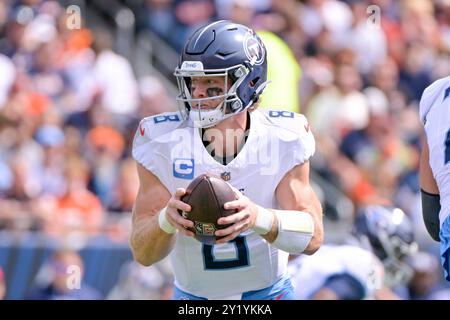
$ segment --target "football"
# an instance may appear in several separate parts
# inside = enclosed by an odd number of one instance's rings
[[[225,210],[223,205],[227,202],[239,199],[228,183],[217,177],[207,174],[202,174],[195,178],[188,186],[186,190],[186,194],[180,199],[191,206],[191,212],[178,211],[183,217],[194,222],[194,228],[188,228],[195,234],[195,238],[199,241],[206,244],[214,244],[216,240],[221,238],[214,235],[216,230],[226,228],[230,225],[218,225],[217,220],[222,217],[236,213],[238,210]]]

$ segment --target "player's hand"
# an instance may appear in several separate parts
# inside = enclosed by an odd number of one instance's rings
[[[185,235],[193,237],[194,233],[188,230],[187,228],[192,228],[195,224],[189,220],[184,218],[179,214],[178,210],[189,212],[191,209],[190,205],[186,204],[185,202],[181,201],[181,197],[187,192],[184,188],[178,188],[169,200],[167,204],[166,217],[169,222],[180,232]]]
[[[216,243],[225,243],[232,240],[238,236],[238,235],[254,226],[258,212],[258,208],[255,203],[236,189],[232,188],[238,197],[238,199],[224,204],[224,208],[228,210],[231,209],[237,209],[238,212],[229,216],[218,219],[218,225],[225,225],[230,224],[232,225],[224,229],[218,230],[215,233],[216,236],[225,237],[221,239],[216,241]]]

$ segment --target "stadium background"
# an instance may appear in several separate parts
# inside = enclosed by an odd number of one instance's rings
[[[433,80],[450,74],[450,0],[374,0],[370,1],[304,0],[82,0],[78,1],[2,0],[0,6],[0,296],[2,283],[6,286],[5,299],[29,299],[34,288],[51,283],[58,269],[50,259],[53,252],[63,248],[81,257],[84,265],[84,283],[97,292],[94,296],[87,292],[84,298],[121,299],[166,299],[170,294],[171,272],[166,260],[147,269],[134,264],[127,244],[131,211],[138,185],[134,162],[130,156],[130,146],[139,118],[175,109],[176,86],[172,75],[182,43],[195,28],[217,19],[230,19],[257,29],[268,49],[269,77],[273,82],[263,97],[262,106],[307,114],[317,141],[317,151],[312,161],[312,181],[325,209],[325,241],[339,243],[345,239],[358,208],[368,203],[392,203],[404,209],[413,220],[422,253],[412,263],[417,274],[409,289],[400,293],[404,299],[450,298],[448,287],[442,280],[438,257],[439,246],[427,236],[422,220],[418,179],[419,138],[421,127],[418,117],[418,102],[423,91]]]

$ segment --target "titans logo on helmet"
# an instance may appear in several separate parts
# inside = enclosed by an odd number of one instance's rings
[[[260,41],[253,32],[248,32],[243,42],[243,45],[245,54],[249,60],[254,62],[253,65],[261,65],[264,61],[265,54],[265,50],[263,46]]]

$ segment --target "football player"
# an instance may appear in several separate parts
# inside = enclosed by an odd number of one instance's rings
[[[435,82],[425,89],[420,102],[420,117],[423,124],[425,136],[422,140],[422,148],[420,166],[420,180],[422,203],[422,211],[425,224],[429,233],[433,239],[440,242],[440,248],[441,260],[444,270],[446,280],[450,281],[450,217],[449,219],[450,211],[450,77],[446,77]]]
[[[388,206],[370,205],[360,211],[355,221],[352,231],[352,237],[348,240],[348,244],[340,245],[323,245],[318,252],[311,256],[301,256],[290,261],[289,270],[293,277],[296,297],[300,299],[333,299],[348,300],[371,299],[400,299],[391,289],[406,285],[414,273],[412,269],[404,262],[405,258],[414,254],[417,250],[417,244],[414,240],[413,228],[410,220],[401,209]]]
[[[132,153],[137,163],[140,185],[132,217],[132,230],[130,242],[134,258],[143,265],[150,265],[170,254],[174,275],[174,299],[292,299],[293,293],[287,266],[289,253],[314,253],[323,241],[322,206],[309,183],[309,160],[315,149],[314,139],[305,116],[286,111],[265,111],[257,108],[259,97],[267,84],[267,56],[265,46],[254,31],[244,26],[226,21],[217,21],[195,31],[185,45],[175,73],[180,91],[178,98],[179,112],[162,114],[142,119],[135,136]],[[180,200],[185,193],[185,189],[194,178],[203,173],[212,173],[225,179],[237,190],[238,200],[226,203],[224,208],[239,210],[235,214],[219,219],[218,224],[232,225],[214,233],[223,238],[212,245],[204,244],[196,240],[187,228],[194,224],[180,215],[177,210],[189,212],[190,206]]]

